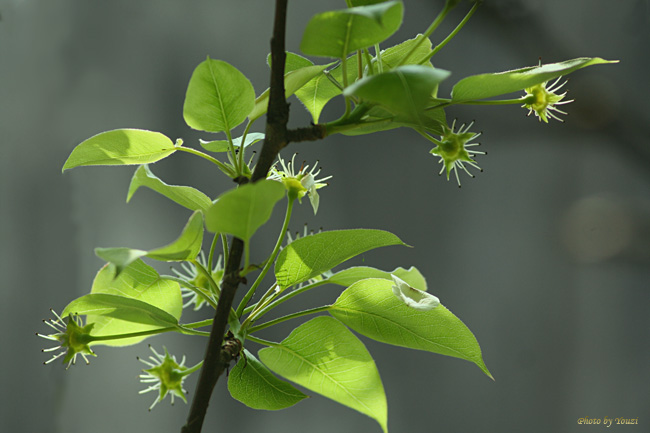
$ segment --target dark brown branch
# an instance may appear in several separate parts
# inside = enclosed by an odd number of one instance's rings
[[[253,183],[258,180],[265,179],[280,150],[288,144],[287,135],[287,125],[289,117],[289,106],[286,100],[285,94],[284,77],[286,57],[285,46],[285,36],[287,0],[276,0],[276,9],[273,33],[271,41],[271,66],[270,89],[265,136],[265,141],[251,179]]]
[[[214,387],[225,369],[238,354],[233,352],[232,345],[223,342],[229,315],[237,289],[242,280],[239,271],[244,248],[243,240],[233,237],[225,269],[221,293],[218,303],[199,379],[186,424],[180,433],[200,433]],[[287,124],[289,116],[289,107],[285,99],[284,76],[286,54],[285,49],[285,36],[287,0],[276,0],[274,25],[271,46],[272,63],[269,102],[265,141],[251,180],[255,181],[266,178],[268,171],[282,148],[287,145]]]
[[[326,127],[323,125],[317,124],[309,127],[299,128],[287,131],[287,138],[288,142],[293,142],[314,141],[319,140],[325,138],[327,134]]]

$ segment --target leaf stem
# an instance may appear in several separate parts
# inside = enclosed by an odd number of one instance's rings
[[[235,150],[234,144],[232,139],[232,135],[230,130],[226,128],[226,130],[225,131],[229,147],[229,151],[231,155],[231,160],[236,169],[236,174],[238,177],[241,176],[242,172],[241,167],[237,164],[238,158],[237,154]]]
[[[181,325],[182,327],[191,329],[203,327],[207,326],[211,326],[213,322],[213,319],[207,319],[205,320]]]
[[[169,275],[161,275],[160,278],[162,280],[167,280],[176,282],[185,287],[191,290],[199,295],[206,300],[211,307],[215,309],[217,305],[210,294],[206,292],[201,288],[193,285],[181,278],[176,277]]]
[[[112,335],[96,336],[90,335],[92,342],[99,341],[107,341],[121,339],[137,337],[155,335],[170,332],[179,332],[179,326],[173,326],[171,327],[159,328],[151,330],[136,332],[132,333],[116,334]]]
[[[444,7],[437,16],[432,23],[427,29],[424,34],[418,36],[417,40],[407,54],[400,60],[396,66],[400,66],[405,64],[409,58],[410,58],[423,42],[427,38],[431,35],[442,22],[448,13],[454,6],[450,6],[449,2],[446,2]]]
[[[345,55],[341,60],[342,61],[341,65],[342,69],[343,89],[348,87],[347,64],[347,59]],[[350,114],[351,110],[351,102],[348,96],[344,95],[345,105],[345,111],[342,117],[343,119],[347,118]]]
[[[180,372],[179,373],[180,375],[185,376],[186,376],[193,373],[201,368],[203,364],[203,361],[201,361],[192,367],[187,369]]]
[[[428,54],[421,59],[418,63],[423,64],[427,62],[449,42],[453,39],[457,33],[461,30],[471,17],[478,8],[480,3],[477,1],[463,19],[453,31],[441,42]]]
[[[208,257],[208,259],[207,263],[208,269],[212,270],[214,267],[213,263],[214,257],[214,253],[216,248],[217,240],[220,236],[219,233],[215,233],[211,245]]]
[[[271,267],[275,260],[279,252],[282,243],[286,236],[286,232],[291,218],[293,208],[294,200],[288,199],[287,207],[283,225],[273,250],[266,262],[264,267],[253,284],[244,297],[238,306],[236,311],[237,317],[241,317],[243,315],[245,308]]]
[[[383,71],[383,62],[381,56],[381,51],[378,43],[374,45],[376,60],[377,58],[378,72],[381,74]]]
[[[363,69],[362,52],[361,50],[357,50],[357,79],[359,80],[363,78]]]
[[[375,74],[373,65],[372,58],[368,49],[367,48],[363,50],[365,60],[368,67],[368,72],[371,76]]]
[[[275,342],[273,342],[249,335],[248,337],[247,335],[247,339],[256,343],[268,346],[280,346],[280,344]]]
[[[249,120],[246,126],[242,136],[241,139],[240,147],[238,157],[238,172],[243,173],[244,160],[245,148],[245,141],[251,126],[252,126],[253,121]]]
[[[228,241],[226,233],[222,233],[221,236],[222,245],[222,249],[224,256],[224,265],[228,260],[229,254]]]
[[[260,325],[254,326],[248,329],[250,333],[252,333],[291,319],[302,317],[307,315],[314,314],[325,311],[329,310],[331,306],[327,305],[306,310],[290,314],[264,323]]]
[[[258,313],[257,312],[257,317],[261,317],[279,305],[296,296],[309,290],[320,286],[329,283],[326,279],[304,286],[298,289],[296,289],[277,299],[264,308]]]
[[[199,156],[215,164],[225,173],[229,176],[233,175],[232,169],[225,164],[213,157],[195,149],[187,147],[181,146],[174,146],[177,150],[189,153],[194,155]]]

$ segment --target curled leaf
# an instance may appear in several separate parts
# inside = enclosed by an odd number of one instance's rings
[[[392,286],[393,293],[406,305],[417,310],[426,311],[431,310],[441,304],[437,297],[426,292],[409,286],[405,281],[391,274],[392,280],[396,284]]]

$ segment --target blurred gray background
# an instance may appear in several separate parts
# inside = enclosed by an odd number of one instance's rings
[[[612,426],[612,431],[650,431],[650,315],[650,197],[649,90],[650,2],[646,0],[488,0],[458,37],[434,59],[436,65],[454,72],[439,94],[448,95],[452,84],[466,75],[504,70],[589,55],[621,60],[620,64],[591,67],[571,75],[567,123],[540,124],[517,106],[452,108],[448,116],[464,123],[475,119],[487,156],[476,158],[485,171],[473,179],[462,177],[462,188],[437,176],[440,164],[428,152],[432,146],[407,129],[356,138],[335,136],[318,143],[292,144],[282,155],[299,152],[298,161],[319,159],[324,173],[335,176],[321,193],[321,209],[315,218],[307,201],[295,214],[291,229],[381,228],[394,232],[414,248],[387,248],[366,254],[355,262],[388,270],[415,265],[425,274],[431,291],[475,333],[495,383],[466,361],[387,346],[363,339],[376,360],[388,395],[390,429],[394,432],[579,432],[602,430],[604,426],[579,426],[578,418],[639,418],[639,426]],[[102,262],[92,254],[94,247],[125,246],[146,249],[164,245],[176,238],[189,212],[145,188],[127,205],[124,200],[134,167],[79,168],[61,175],[61,167],[75,145],[100,131],[128,127],[156,130],[193,146],[210,135],[190,130],[181,119],[186,85],[195,66],[208,56],[230,62],[250,77],[259,95],[267,86],[272,0],[111,0],[0,0],[0,255],[2,333],[0,428],[3,432],[179,432],[190,406],[166,401],[147,413],[155,394],[139,395],[137,355],[148,356],[146,343],[120,350],[98,346],[89,367],[81,363],[66,371],[59,362],[43,367],[49,343],[33,334],[49,330],[40,321],[87,291]],[[284,432],[379,432],[376,422],[317,395],[282,412],[256,412],[231,399],[222,379],[214,394],[204,431]],[[194,185],[213,196],[232,186],[206,162],[183,153],[154,165],[153,171],[170,184]],[[290,1],[287,49],[297,52],[306,20],[317,12],[345,7],[343,0]],[[405,0],[405,24],[392,41],[397,42],[424,30],[442,6],[443,1]],[[163,344],[178,356],[185,353],[191,366],[203,356],[204,338],[165,336],[147,340],[160,350]],[[305,297],[305,307],[332,302],[341,289],[328,286]],[[434,36],[437,42],[455,26],[469,5],[463,1]],[[252,244],[266,254],[276,231],[270,229],[255,236]],[[305,125],[310,120],[296,99],[292,103],[292,126]],[[296,322],[263,336],[280,341]],[[321,119],[332,120],[340,105],[332,103]],[[186,384],[192,394],[195,377]]]

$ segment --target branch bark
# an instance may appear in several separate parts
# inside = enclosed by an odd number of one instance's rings
[[[239,273],[244,246],[242,239],[233,238],[225,269],[221,294],[218,303],[199,379],[186,424],[181,428],[181,433],[200,433],[214,387],[225,369],[238,354],[233,352],[232,346],[223,343],[229,315],[237,289],[242,280]],[[266,135],[261,152],[251,179],[254,182],[261,179],[265,179],[280,150],[288,144],[287,133],[287,124],[289,117],[289,107],[285,98],[284,75],[286,55],[285,50],[285,36],[287,5],[288,0],[276,0],[273,33],[271,44],[272,65],[271,70],[269,105],[267,114]]]

